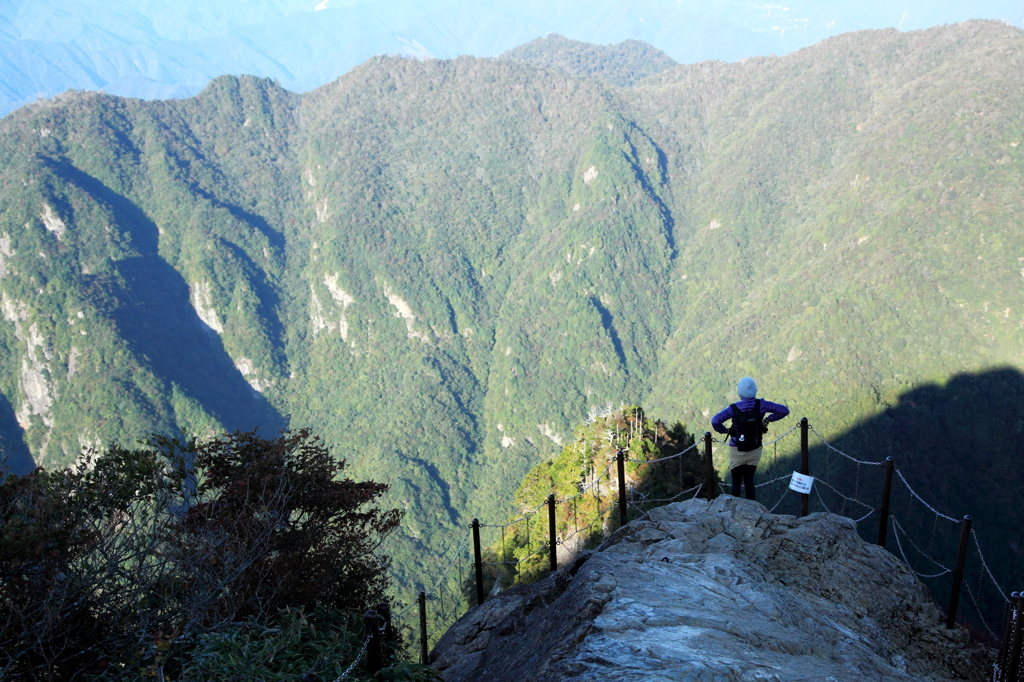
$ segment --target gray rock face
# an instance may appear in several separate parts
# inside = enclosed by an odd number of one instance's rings
[[[624,680],[771,681],[986,680],[994,653],[971,642],[965,629],[947,630],[929,593],[908,568],[886,550],[863,542],[850,519],[820,512],[804,518],[768,513],[760,503],[723,496],[712,502],[692,500],[656,509],[619,530],[594,552],[582,554],[571,564],[539,583],[510,590],[469,611],[440,639],[431,660],[447,682],[474,681]]]

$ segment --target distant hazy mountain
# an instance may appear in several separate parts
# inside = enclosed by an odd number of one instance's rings
[[[1005,488],[1008,502],[989,517],[1019,528],[1021,467],[996,465],[1019,458],[1019,438],[987,435],[1020,432],[1018,377],[1024,343],[1024,126],[1024,31],[995,22],[976,22],[918,32],[872,31],[845,34],[787,56],[670,67],[658,51],[635,43],[597,49],[552,36],[499,59],[416,60],[376,57],[325,87],[300,95],[255,77],[218,77],[193,99],[145,102],[95,93],[71,93],[23,108],[0,122],[0,435],[20,467],[68,465],[84,447],[185,428],[203,435],[223,429],[312,426],[360,474],[393,484],[392,500],[409,510],[407,536],[424,547],[472,516],[504,519],[511,493],[529,467],[556,451],[589,412],[638,401],[653,415],[703,432],[710,415],[734,399],[735,381],[746,374],[829,437],[852,432],[850,445],[877,459],[895,442],[872,433],[913,434],[893,453],[951,508],[982,515],[970,502]],[[990,380],[962,381],[1000,367],[1012,368]],[[943,475],[955,471],[975,472],[971,482]],[[422,559],[414,551],[401,559],[406,569]],[[594,70],[610,54],[626,60]]]
[[[1020,27],[1024,17],[1022,0],[980,0],[972,2],[913,0],[850,2],[843,0],[798,0],[792,3],[676,0],[426,0],[181,0],[173,3],[150,0],[3,0],[0,4],[0,115],[28,102],[70,89],[104,90],[114,94],[145,98],[181,97],[197,93],[212,78],[224,74],[249,74],[272,78],[290,90],[303,91],[328,83],[375,54],[400,54],[421,58],[452,58],[459,55],[493,56],[551,32],[591,43],[610,44],[629,39],[644,40],[682,64],[714,59],[731,61],[755,55],[783,54],[839,33],[866,28],[899,27],[906,30],[976,18],[1002,19]]]

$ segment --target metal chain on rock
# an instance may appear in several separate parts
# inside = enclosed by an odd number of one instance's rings
[[[428,641],[434,640],[434,636],[440,631],[446,631],[454,621],[458,619],[457,608],[446,616],[442,606],[442,616],[428,633],[427,637]]]
[[[578,535],[589,530],[596,523],[603,520],[604,515],[613,509],[617,505],[613,504],[603,510],[599,509],[595,518],[588,525],[578,529],[577,531],[561,540],[556,544],[564,545],[569,540]]]
[[[858,499],[861,474],[860,465],[880,466],[886,463],[858,459],[829,444],[812,425],[810,430],[826,448],[825,476],[815,481],[830,490],[842,500],[842,515],[846,513],[847,503],[855,503],[868,511],[853,522],[861,523],[879,510]],[[913,489],[900,469],[893,468],[909,493],[907,513],[911,512],[912,502],[914,498],[935,516],[928,551],[924,551],[915,543],[894,514],[890,518],[900,555],[908,569],[921,578],[935,578],[954,572],[932,556],[939,518],[960,525],[961,520],[942,513],[931,505]],[[601,509],[601,486],[605,479],[611,480],[611,471],[615,463],[614,459],[575,494],[555,500],[556,504],[572,501],[574,533],[555,542],[563,547],[576,536],[590,531],[596,524],[604,522],[605,518],[618,504],[614,497],[608,507]],[[534,508],[504,524],[478,524],[483,528],[501,528],[502,562],[491,562],[485,565],[514,565],[550,550],[549,543],[539,543],[536,550],[530,552],[530,520],[549,502],[546,498]],[[965,581],[969,597],[988,632],[998,639],[982,616],[976,594],[981,595],[983,579],[986,574],[1004,601],[1009,602],[1005,592],[996,580],[983,555],[977,534],[973,528],[970,532],[981,563],[976,589],[972,589],[969,581]],[[853,498],[841,492],[829,482],[833,468],[830,457],[833,452],[857,465]],[[527,555],[520,559],[509,559],[506,546],[505,529],[526,520]],[[644,506],[672,503],[692,493],[694,498],[699,496],[705,482],[666,498],[653,499],[634,491],[639,500],[628,500],[627,504],[642,511]],[[444,581],[461,556],[471,534],[469,530],[456,545],[455,555],[427,593],[430,599],[434,600],[438,590],[444,591]],[[594,493],[598,509],[593,521],[580,528],[576,503],[578,498],[589,493]],[[923,558],[942,569],[940,573],[926,574],[915,569],[907,555],[904,543],[911,547]],[[653,464],[679,458],[699,447],[702,442],[698,441],[678,453],[652,460],[628,459],[624,461],[640,464]],[[367,637],[354,662],[335,682],[342,682],[363,657],[369,642]],[[785,481],[791,477],[790,472],[755,485],[761,488]],[[774,445],[800,428],[799,422],[782,435],[762,445]],[[791,492],[788,485],[768,513],[774,513]],[[820,487],[815,485],[814,491],[824,511],[832,513],[821,494]],[[457,616],[458,606],[449,614],[441,604],[442,620]],[[718,483],[723,493],[730,492],[725,483]],[[405,613],[414,605],[409,603],[398,615]],[[442,559],[448,555],[447,551],[440,555]]]
[[[922,504],[936,515],[944,519],[957,524],[961,522],[960,520],[943,514],[935,509],[929,504],[919,495],[917,494],[906,480],[899,468],[894,468],[897,474],[909,491],[913,497],[917,499]]]
[[[993,639],[997,641],[1000,639],[988,624],[982,613],[981,609],[969,583],[965,581],[964,583],[971,601],[983,625]]]
[[[775,504],[769,511],[769,513],[774,513],[775,509],[781,504],[782,500],[786,498],[791,489],[787,487],[784,491],[783,494]]]
[[[853,519],[855,524],[859,524],[860,522],[865,520],[874,514],[876,511],[875,509],[871,509],[868,513],[864,515],[864,516],[857,519]]]
[[[933,526],[930,540],[929,545],[929,553],[934,552],[935,538],[937,529],[937,525],[938,517],[936,516],[933,520]]]
[[[833,513],[827,506],[824,501],[820,494],[819,486],[814,486],[814,491],[818,498],[820,503],[827,513]],[[819,482],[824,483],[824,480]]]
[[[925,578],[937,578],[953,571],[920,549],[910,538],[895,516],[891,516],[890,518],[897,532],[894,533],[897,543],[904,561],[908,568],[920,577]],[[922,573],[914,569],[905,552],[900,537],[901,531],[906,540],[919,554],[938,566],[944,570],[939,573],[931,575]]]
[[[557,504],[568,501],[574,500],[579,497],[600,485],[601,482],[605,475],[609,474],[611,467],[611,463],[609,463],[601,474],[597,478],[574,495],[556,500]],[[542,505],[547,503],[546,500]]]
[[[652,460],[626,459],[623,461],[627,462],[631,462],[643,464],[651,464],[678,458],[697,447],[701,443],[696,442],[687,448],[675,454]]]
[[[628,504],[639,509],[641,505],[652,503],[672,503],[682,496],[694,491],[698,491],[702,487],[703,483],[680,492],[669,498],[661,498],[649,499],[641,493],[636,493],[641,497],[639,503],[634,503],[631,499]]]
[[[538,513],[541,507],[542,507],[548,504],[546,499],[531,510],[525,512],[519,517],[504,524],[478,524],[482,528],[506,528],[513,525]]]
[[[827,513],[834,513],[826,506],[817,486],[815,486],[814,489],[819,501]],[[869,509],[868,513],[857,519],[851,519],[856,524],[870,517],[876,510],[872,508],[868,507]],[[838,514],[839,515],[849,518],[845,513],[845,503],[844,501],[843,511]],[[834,491],[836,490],[822,481],[815,481],[825,485]],[[861,504],[866,507],[868,506],[864,505],[857,500],[850,500]],[[844,497],[844,500],[850,498],[846,498],[840,494],[841,497]]]
[[[756,484],[755,488],[760,488],[791,477],[791,473],[787,473],[765,482],[758,484]]]
[[[774,444],[781,440],[787,436],[792,433],[800,427],[800,423],[798,423],[784,433],[773,440],[767,442],[763,442],[761,446]]]
[[[859,489],[861,477],[861,473],[860,464],[858,464],[856,472],[855,487],[854,494],[852,499],[858,503],[863,504],[859,500]]]
[[[839,450],[826,441],[814,428],[815,427],[809,425],[809,428],[815,435],[827,448],[848,459],[859,464],[877,466],[881,466],[885,464],[884,462],[877,462],[857,459]]]
[[[541,543],[536,550],[525,556],[520,559],[515,559],[507,561],[497,562],[481,562],[483,566],[515,565],[524,561],[532,557],[543,553],[547,553],[549,548],[546,544]],[[560,544],[562,543],[556,540],[556,544]]]
[[[357,656],[345,671],[334,680],[334,682],[342,682],[354,669],[361,660],[366,650],[371,639],[371,636],[367,635]]]
[[[996,588],[1000,595],[1007,604],[1010,601],[1001,587],[995,579],[985,560],[974,528],[972,527],[971,532],[977,551],[983,567],[990,580]]]
[[[447,568],[443,572],[430,589],[425,592],[427,598],[432,598],[439,585],[441,585],[443,581],[461,556],[463,547],[465,547],[472,532],[468,530],[459,544],[453,557]],[[397,614],[402,615],[411,608],[411,604]]]
[[[823,479],[815,479],[815,487],[820,484],[826,487],[840,497],[849,502],[852,502],[858,504],[867,509],[874,511],[873,507],[855,498],[851,498],[846,496],[828,483],[828,482]]]
[[[855,499],[847,497],[841,493],[822,479],[816,479],[815,482],[825,486],[844,499],[843,510],[839,515],[846,516],[845,511],[846,501],[854,502],[868,509],[868,513],[857,519],[852,519],[856,524],[869,518],[876,510],[868,505]],[[823,508],[829,513],[834,513],[828,508],[820,494],[819,488],[815,484],[814,490]]]
[[[579,532],[578,523],[577,504],[574,498],[573,503],[573,518],[574,534]]]

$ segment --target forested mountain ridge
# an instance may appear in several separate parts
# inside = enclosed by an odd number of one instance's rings
[[[783,60],[765,62],[765,82],[740,76],[723,95],[705,88],[707,109],[695,118],[712,128],[716,147],[700,159],[702,177],[679,199],[692,213],[692,237],[676,262],[686,264],[683,290],[699,292],[698,305],[676,306],[691,316],[715,309],[733,341],[715,335],[716,351],[739,356],[743,345],[753,365],[737,360],[733,370],[768,371],[773,386],[806,387],[787,397],[804,411],[826,382],[850,387],[832,398],[831,428],[858,421],[872,407],[853,397],[871,385],[877,409],[922,380],[942,382],[955,372],[1018,364],[1022,325],[1019,236],[1021,223],[1019,142],[1023,130],[1014,92],[1020,47],[996,44],[964,27],[906,42],[894,32],[848,35]],[[681,321],[664,357],[677,360],[709,347],[694,325]],[[662,366],[663,386],[654,388],[652,408],[666,404],[675,385],[709,385],[688,380],[685,361]],[[671,90],[688,91],[702,75],[691,72],[675,83],[645,90],[669,105]],[[742,339],[755,328],[759,337],[774,340],[774,355]],[[790,86],[793,77],[818,84],[813,97]],[[849,55],[867,40],[876,41],[871,59]],[[762,100],[748,96],[772,83]],[[693,403],[700,411],[715,405],[710,395],[705,404]],[[972,76],[953,77],[962,68]],[[715,268],[725,260],[733,269]],[[726,238],[711,227],[729,230]]]
[[[568,39],[555,33],[505,52],[499,58],[549,68],[556,68],[569,74],[598,79],[608,84],[622,87],[632,85],[643,78],[663,71],[678,64],[660,50],[638,40],[628,40],[616,45],[594,45]]]
[[[472,517],[503,519],[517,483],[530,466],[552,453],[590,411],[642,401],[651,414],[703,432],[706,418],[732,400],[737,377],[755,375],[766,398],[783,401],[832,435],[882,413],[913,386],[998,366],[1019,367],[1024,313],[1021,271],[1023,33],[999,23],[975,22],[920,32],[874,31],[841,36],[786,57],[656,68],[632,85],[613,87],[550,59],[371,60],[331,84],[299,97],[255,77],[220,77],[194,99],[150,103],[79,92],[26,108],[0,120],[0,332],[4,439],[48,467],[72,462],[83,445],[132,440],[153,431],[312,426],[358,474],[392,483],[392,499],[408,510],[407,536],[429,548],[441,531]],[[403,573],[422,568],[412,552],[400,556]]]
[[[68,89],[103,90],[111,94],[149,99],[186,97],[198,93],[211,79],[225,73],[244,73],[275,79],[291,90],[301,92],[327,84],[374,55],[397,54],[419,58],[493,57],[551,31],[602,46],[634,38],[659,47],[681,63],[713,59],[732,61],[759,54],[783,54],[848,31],[888,27],[912,30],[972,19],[1000,19],[1019,27],[1022,15],[1017,0],[976,0],[967,4],[934,0],[864,1],[851,5],[841,0],[803,0],[789,3],[703,2],[676,0],[493,0],[483,3],[466,0],[236,0],[230,4],[188,0],[166,3],[143,0],[65,0],[55,3],[33,0],[6,0],[0,4],[0,116],[41,97],[49,97]]]
[[[4,169],[4,262],[3,305],[8,362],[4,363],[9,396],[31,452],[40,464],[59,465],[72,461],[82,446],[117,439],[130,442],[138,434],[180,426],[206,433],[228,424],[263,423],[274,429],[284,423],[246,381],[272,396],[283,365],[280,323],[274,324],[272,280],[281,276],[284,256],[280,237],[234,202],[248,190],[247,207],[263,198],[262,213],[272,216],[283,207],[276,200],[244,187],[248,183],[274,184],[278,165],[258,163],[253,177],[231,177],[234,128],[219,130],[208,109],[220,109],[233,97],[244,98],[245,84],[227,78],[184,113],[159,102],[141,109],[136,102],[86,93],[39,106],[29,128],[17,125],[17,116],[5,120]],[[270,110],[292,97],[277,90],[265,101],[260,90],[260,105]],[[256,151],[270,155],[281,152],[259,138]],[[218,306],[233,308],[231,320],[216,312]]]

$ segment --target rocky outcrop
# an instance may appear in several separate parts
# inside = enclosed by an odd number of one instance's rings
[[[757,502],[722,496],[712,503],[694,499],[656,509],[617,531],[595,551],[584,554],[540,583],[510,590],[469,611],[440,639],[431,660],[447,682],[469,681],[634,680],[780,681],[985,680],[990,669],[992,651],[971,641],[965,628],[946,629],[931,595],[910,570],[886,550],[862,541],[850,519],[821,512],[803,518],[772,514]]]

